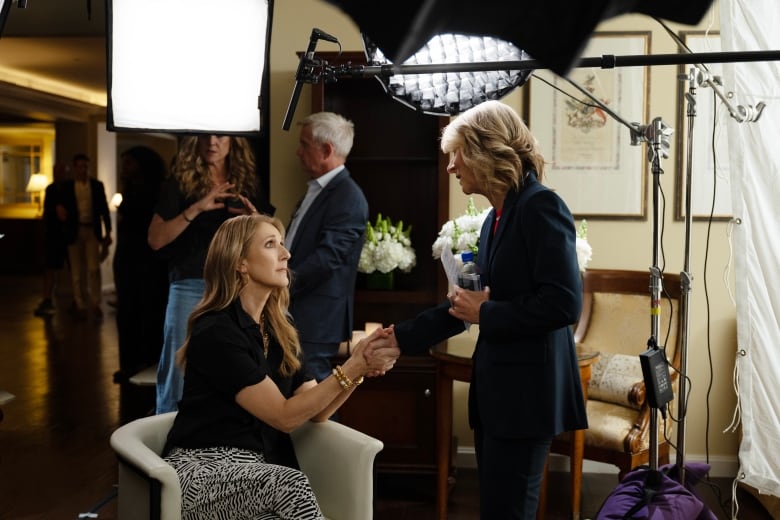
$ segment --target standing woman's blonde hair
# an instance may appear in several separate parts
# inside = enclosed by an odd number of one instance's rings
[[[247,283],[246,278],[237,269],[241,260],[247,256],[251,242],[261,223],[269,223],[279,231],[284,242],[284,228],[280,220],[263,214],[253,214],[233,217],[227,220],[219,227],[212,240],[206,257],[203,274],[205,286],[203,297],[190,315],[187,327],[187,335],[183,345],[177,352],[177,361],[183,368],[186,362],[186,352],[195,322],[206,313],[223,310],[233,302]],[[267,323],[282,347],[283,357],[280,372],[285,376],[289,376],[300,368],[300,344],[297,331],[288,318],[289,296],[289,287],[273,288],[263,311]]]
[[[204,197],[212,188],[208,173],[208,166],[199,153],[198,142],[199,136],[186,136],[180,141],[172,171],[173,176],[178,180],[185,196],[198,199]],[[243,194],[252,200],[256,199],[258,186],[254,153],[248,140],[244,137],[230,136],[230,150],[226,158],[227,181],[235,184],[234,191]]]
[[[486,189],[487,193],[504,193],[510,188],[518,190],[523,186],[525,173],[531,170],[536,171],[539,181],[543,179],[545,161],[539,149],[536,139],[515,111],[510,107],[498,101],[487,101],[468,110],[452,121],[443,131],[441,143],[441,151],[450,155],[460,148],[464,164],[474,172],[476,178]]]

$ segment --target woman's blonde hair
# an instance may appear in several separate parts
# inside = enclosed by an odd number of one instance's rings
[[[237,299],[240,292],[247,284],[246,277],[238,271],[239,262],[247,256],[250,245],[260,225],[267,222],[280,231],[282,242],[284,238],[284,228],[280,220],[263,214],[253,214],[233,217],[223,222],[215,234],[208,250],[203,271],[205,286],[204,295],[189,317],[186,338],[183,345],[177,352],[177,361],[183,368],[186,362],[186,353],[194,325],[200,317],[208,313],[225,309]],[[266,321],[282,348],[283,356],[280,371],[283,376],[290,376],[301,367],[300,356],[301,351],[298,333],[288,317],[289,297],[289,287],[277,287],[272,290],[263,310]]]
[[[172,169],[172,173],[178,180],[185,196],[192,198],[203,198],[212,188],[208,173],[208,166],[199,153],[198,143],[199,135],[183,137],[180,142]],[[230,150],[226,158],[226,169],[229,181],[235,184],[235,191],[248,197],[252,200],[256,199],[258,186],[254,153],[248,140],[243,137],[231,136]]]
[[[536,171],[539,181],[543,179],[545,161],[539,149],[537,141],[523,121],[513,109],[498,101],[487,101],[468,110],[452,121],[443,131],[441,142],[441,150],[448,155],[460,149],[464,164],[473,171],[478,182],[484,186],[487,193],[505,192],[510,187],[517,190],[523,186],[525,173],[531,170]]]

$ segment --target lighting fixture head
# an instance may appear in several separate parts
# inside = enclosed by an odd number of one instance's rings
[[[109,207],[112,211],[116,211],[121,204],[122,204],[123,198],[122,194],[120,192],[116,192],[112,197],[109,203]]]
[[[533,70],[492,70],[469,72],[447,72],[447,65],[469,63],[516,61],[531,59],[526,53],[511,43],[488,36],[470,36],[459,34],[441,34],[433,37],[421,48],[405,61],[402,65],[441,65],[442,72],[423,74],[398,74],[387,77],[377,76],[387,93],[397,100],[416,110],[433,115],[455,115],[485,101],[498,99],[526,82]],[[378,47],[364,33],[363,38],[368,65],[380,66],[392,64]]]
[[[258,109],[267,94],[266,67],[270,43],[272,0],[235,0],[216,2],[209,0],[107,0],[108,76],[108,129],[119,130],[178,133],[253,134],[260,130],[264,115]]]
[[[381,46],[386,56],[396,63],[402,63],[434,35],[443,33],[484,34],[510,41],[526,51],[547,68],[562,76],[567,74],[586,45],[592,33],[602,21],[630,11],[689,25],[699,24],[714,0],[689,0],[685,2],[650,0],[597,0],[574,2],[570,0],[481,0],[477,3],[470,0],[399,0],[383,11],[377,3],[364,0],[325,0],[347,14],[361,30]]]
[[[48,185],[49,181],[46,175],[41,173],[34,173],[29,177],[28,183],[26,187],[26,191],[35,193],[44,191]]]

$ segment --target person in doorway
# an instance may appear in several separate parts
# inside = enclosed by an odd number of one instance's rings
[[[44,317],[53,315],[56,310],[54,302],[58,279],[66,262],[68,251],[68,245],[64,228],[64,223],[66,219],[66,211],[61,202],[62,197],[61,193],[64,183],[69,177],[69,172],[65,164],[55,164],[53,171],[53,182],[46,187],[44,199],[43,212],[44,236],[44,257],[43,296],[41,301],[34,311],[35,316]]]
[[[117,208],[116,245],[113,260],[113,269],[116,291],[116,319],[119,355],[119,369],[114,374],[114,382],[122,383],[139,371],[158,362],[163,340],[163,327],[168,290],[167,264],[160,254],[152,250],[147,241],[148,230],[159,195],[160,187],[166,175],[166,164],[157,152],[146,146],[134,146],[122,153],[120,174],[122,201]]]
[[[183,378],[175,363],[175,353],[184,341],[187,319],[203,293],[203,267],[208,247],[215,232],[224,221],[235,216],[260,211],[271,214],[273,210],[259,186],[251,144],[246,138],[206,134],[186,137],[180,142],[171,176],[163,184],[158,202],[148,230],[148,243],[154,251],[160,250],[168,262],[169,286],[164,328],[164,338],[157,371],[156,400],[156,413],[175,411],[182,393]]]
[[[381,352],[367,362],[362,350],[371,337],[358,344],[350,357],[319,384],[313,380],[302,360],[298,335],[288,313],[290,275],[288,271],[289,253],[283,243],[284,230],[279,220],[265,215],[256,214],[228,219],[217,229],[204,263],[204,295],[188,320],[187,337],[176,357],[185,374],[183,396],[163,453],[167,462],[177,470],[182,490],[182,519],[208,518],[271,518],[302,520],[323,518],[306,476],[299,469],[289,433],[307,421],[325,421],[356,389],[366,376],[381,374],[393,366],[395,352],[385,358]]]
[[[111,234],[112,226],[104,184],[95,178],[90,177],[90,159],[84,154],[79,153],[74,156],[72,163],[72,178],[64,182],[62,192],[62,204],[65,214],[64,230],[68,244],[68,258],[70,267],[74,304],[72,309],[78,319],[86,319],[89,311],[97,319],[102,319],[103,313],[101,306],[102,292],[100,265],[112,241]]]
[[[320,112],[308,116],[302,122],[297,155],[309,178],[307,193],[299,203],[290,223],[286,244],[292,255],[290,266],[293,273],[290,309],[300,336],[306,362],[319,382],[330,376],[332,358],[337,354],[340,343],[351,338],[353,323],[354,291],[360,254],[363,245],[368,214],[368,204],[362,191],[346,169],[345,162],[353,144],[354,124],[336,113]]]
[[[368,348],[393,347],[404,353],[424,353],[431,346],[464,331],[464,322],[479,324],[469,395],[469,422],[474,432],[480,491],[480,519],[535,519],[545,463],[553,437],[564,431],[588,428],[572,328],[582,309],[582,289],[576,251],[576,231],[572,215],[562,199],[553,191],[543,186],[544,161],[535,138],[514,110],[499,101],[487,101],[463,113],[444,129],[440,149],[450,157],[448,172],[456,176],[464,193],[484,195],[493,206],[481,230],[477,260],[483,291],[470,291],[454,285],[445,302],[393,327],[393,333],[378,339]]]

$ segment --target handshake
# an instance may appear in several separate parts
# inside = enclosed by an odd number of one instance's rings
[[[363,375],[370,377],[382,376],[388,371],[392,369],[401,352],[392,325],[385,328],[379,326],[368,335],[364,335],[350,351],[350,360],[363,367]]]

